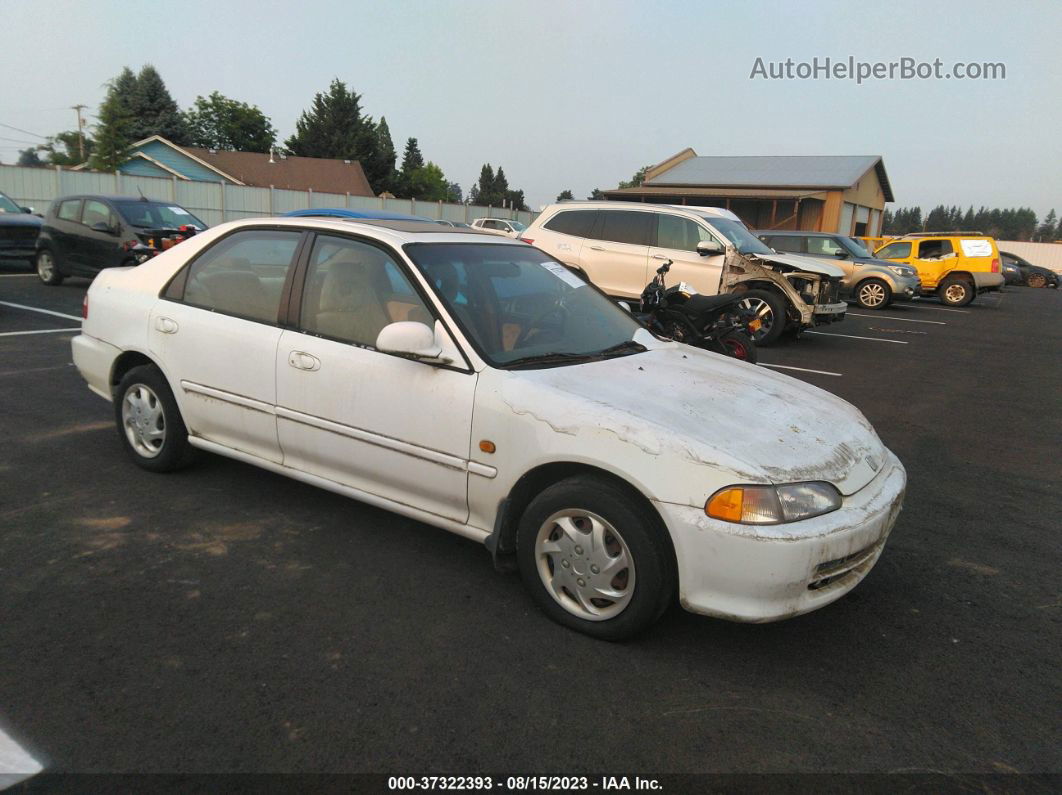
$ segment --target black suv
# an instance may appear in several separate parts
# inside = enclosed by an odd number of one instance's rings
[[[134,248],[138,246],[154,247],[158,239],[177,232],[183,225],[201,231],[208,227],[202,221],[175,203],[123,196],[84,195],[59,198],[52,202],[37,240],[36,267],[39,278],[47,285],[59,285],[67,275],[93,277],[103,268],[138,264]]]
[[[34,266],[36,240],[42,223],[41,218],[33,214],[32,208],[20,206],[6,194],[0,192],[0,260],[23,260]]]

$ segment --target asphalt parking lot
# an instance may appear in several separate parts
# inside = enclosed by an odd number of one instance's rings
[[[540,614],[514,574],[497,574],[482,547],[456,536],[236,462],[209,455],[177,475],[149,475],[125,457],[113,428],[111,406],[89,392],[70,362],[70,339],[88,281],[78,279],[47,289],[19,265],[0,265],[0,439],[0,726],[52,772],[334,772],[502,774],[769,772],[1045,773],[1061,771],[1062,599],[1059,577],[1062,294],[1014,287],[957,311],[927,301],[876,313],[854,309],[844,322],[761,353],[761,360],[854,402],[908,469],[906,506],[876,569],[853,593],[821,611],[776,625],[736,625],[672,611],[648,633],[624,645],[598,642],[558,627]]]

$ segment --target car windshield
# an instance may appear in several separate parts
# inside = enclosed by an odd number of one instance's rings
[[[775,252],[751,233],[743,223],[728,218],[716,217],[706,219],[711,226],[722,235],[742,254],[771,254]]]
[[[510,220],[509,223],[515,231],[520,232],[526,231],[527,226],[518,221]]]
[[[4,194],[0,192],[0,212],[9,213],[22,213],[22,209],[17,204]]]
[[[404,249],[483,357],[495,367],[554,366],[638,352],[646,349],[632,338],[642,327],[626,312],[550,256],[530,246],[481,243],[409,243]]]
[[[201,231],[207,228],[206,224],[179,205],[166,203],[136,200],[114,202],[118,211],[127,222],[134,226],[144,228],[177,228],[183,225],[189,225],[194,226]]]
[[[858,241],[856,239],[849,237],[840,237],[841,242],[848,250],[852,254],[857,257],[864,258],[868,258],[872,257],[871,253]]]

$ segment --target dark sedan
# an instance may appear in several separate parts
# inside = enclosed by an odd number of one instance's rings
[[[21,260],[33,267],[35,260],[36,241],[42,224],[42,218],[32,214],[32,208],[21,206],[4,193],[0,192],[0,261]]]
[[[1000,251],[1000,257],[1004,270],[1009,266],[1016,268],[1021,272],[1021,281],[1016,282],[1030,287],[1039,288],[1051,287],[1058,288],[1060,279],[1059,274],[1047,268],[1036,266],[1019,256],[1008,252]]]

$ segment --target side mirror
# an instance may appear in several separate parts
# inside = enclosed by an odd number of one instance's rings
[[[835,256],[840,259],[848,259],[848,252],[842,249],[835,253]]]
[[[452,358],[443,356],[443,346],[435,331],[423,323],[412,321],[393,322],[381,329],[376,342],[376,348],[380,351],[409,357],[418,360],[434,361],[446,364],[452,362]]]
[[[617,301],[617,303],[621,308],[625,310],[629,313],[634,313],[631,305],[628,301],[622,300],[621,301]]]
[[[34,208],[29,206],[21,206],[20,209],[23,213],[28,214],[34,214]]]
[[[98,222],[93,224],[90,228],[94,231],[101,232],[109,234],[115,234],[115,230],[108,224],[104,222]]]
[[[699,241],[695,249],[700,256],[709,256],[722,255],[724,252],[722,245],[715,241]]]

